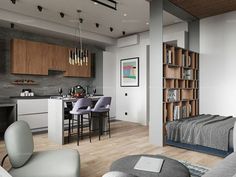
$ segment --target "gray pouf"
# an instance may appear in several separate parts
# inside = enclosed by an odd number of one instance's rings
[[[118,161],[113,162],[111,166],[110,171],[118,171],[133,175],[139,177],[185,177],[190,177],[190,174],[188,168],[184,166],[184,165],[177,161],[166,157],[165,156],[155,155],[134,155],[130,156],[127,156],[117,160]],[[164,162],[160,173],[148,172],[147,171],[135,170],[134,167],[140,158],[141,156],[145,156],[155,158],[160,158],[164,159]]]
[[[136,176],[128,174],[123,172],[116,171],[112,171],[110,172],[109,172],[103,175],[102,177],[136,177]]]

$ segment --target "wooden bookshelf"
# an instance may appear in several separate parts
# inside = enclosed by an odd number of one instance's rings
[[[199,54],[195,52],[181,48],[172,46],[164,43],[163,46],[163,122],[165,123],[169,121],[172,121],[197,115],[199,115]]]

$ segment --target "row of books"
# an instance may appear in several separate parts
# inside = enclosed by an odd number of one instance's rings
[[[190,67],[192,65],[192,61],[191,56],[187,56],[184,54],[182,54],[182,66],[186,67]],[[166,63],[169,64],[174,64],[173,59],[173,55],[171,50],[167,50],[166,53]]]
[[[182,66],[186,67],[190,67],[192,63],[191,56],[187,56],[184,54],[182,54]]]
[[[179,120],[179,119],[188,117],[187,110],[187,105],[182,106],[182,107],[175,105],[173,111],[174,109],[174,112],[173,117],[174,115],[173,119],[175,120]],[[192,108],[191,105],[188,105],[189,109],[189,115],[191,115]]]

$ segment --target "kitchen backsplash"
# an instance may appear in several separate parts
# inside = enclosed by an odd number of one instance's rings
[[[49,75],[47,76],[20,75],[14,75],[10,73],[10,40],[13,38],[17,38],[26,39],[34,41],[47,42],[53,44],[68,46],[72,46],[75,42],[59,39],[53,38],[36,34],[18,31],[13,29],[1,28],[0,26],[0,98],[12,96],[16,96],[20,95],[21,90],[25,88],[33,89],[31,90],[38,95],[47,95],[58,94],[57,91],[60,86],[63,90],[63,94],[67,94],[70,87],[74,86],[78,84],[85,86],[89,85],[90,87],[89,91],[91,92],[93,88],[97,88],[97,93],[102,93],[102,69],[103,63],[102,52],[103,50],[97,47],[91,46],[87,46],[88,49],[94,53],[96,53],[96,59],[95,78],[82,78],[64,77],[63,72],[57,71],[49,71]],[[21,80],[26,79],[33,80],[39,84],[35,85],[15,85],[11,83],[16,80]]]

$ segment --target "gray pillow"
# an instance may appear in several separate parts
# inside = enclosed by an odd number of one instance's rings
[[[31,156],[33,152],[34,147],[32,134],[28,124],[24,121],[17,121],[9,126],[6,131],[4,135],[4,138],[8,155],[12,166],[14,168],[18,168],[22,166],[28,161]]]
[[[109,172],[103,175],[102,177],[136,177],[136,176],[122,172],[118,171],[113,171]]]

